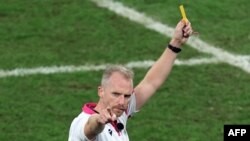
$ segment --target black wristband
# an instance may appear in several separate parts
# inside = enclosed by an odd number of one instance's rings
[[[181,48],[175,47],[170,44],[168,44],[168,48],[175,53],[179,53],[181,50]]]

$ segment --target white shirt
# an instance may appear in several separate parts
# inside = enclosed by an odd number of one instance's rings
[[[88,103],[83,106],[82,111],[72,122],[70,128],[68,141],[129,141],[129,138],[126,129],[127,120],[132,114],[136,112],[136,103],[135,94],[132,94],[130,103],[129,103],[127,111],[122,114],[118,119],[117,121],[118,123],[122,123],[124,125],[124,129],[120,131],[114,127],[116,127],[117,126],[110,124],[112,123],[107,123],[104,128],[104,130],[93,139],[91,140],[86,137],[84,133],[84,127],[90,116],[95,113],[93,110],[96,105],[95,103]]]

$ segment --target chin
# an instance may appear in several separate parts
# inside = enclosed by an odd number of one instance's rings
[[[119,110],[118,109],[115,113],[117,117],[120,117],[122,115],[124,111]]]

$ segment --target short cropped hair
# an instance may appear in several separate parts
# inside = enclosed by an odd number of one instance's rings
[[[134,73],[131,69],[121,65],[109,65],[105,70],[102,76],[101,84],[102,86],[106,86],[106,83],[107,85],[109,79],[114,72],[117,72],[123,75],[125,79],[130,80],[131,80],[132,85],[133,87],[133,83]]]

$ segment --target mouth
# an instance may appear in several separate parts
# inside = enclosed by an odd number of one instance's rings
[[[119,113],[121,113],[125,111],[125,109],[121,108],[114,108],[113,110]]]

